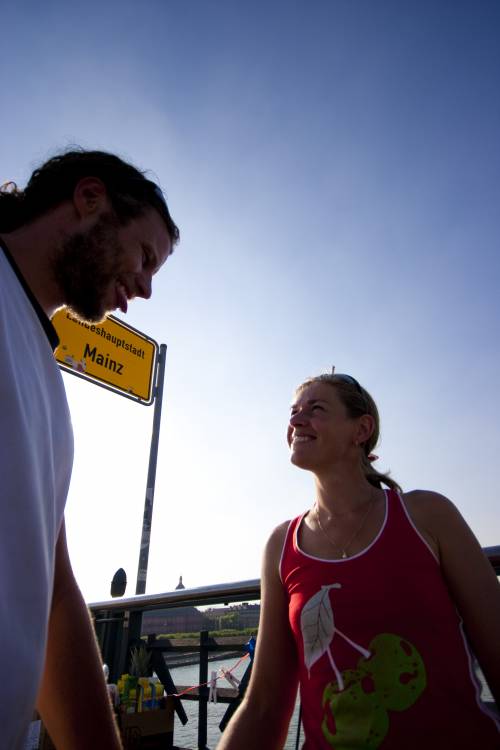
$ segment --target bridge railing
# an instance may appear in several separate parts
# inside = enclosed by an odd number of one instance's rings
[[[157,594],[118,598],[89,604],[104,664],[109,665],[109,682],[116,682],[120,675],[128,671],[131,649],[139,643],[142,635],[144,614],[162,610],[172,610],[181,607],[203,607],[220,604],[226,605],[260,600],[260,580],[254,579],[243,581],[178,590]],[[150,664],[169,694],[177,693],[179,687],[174,684],[164,655],[198,652],[199,674],[198,689],[187,694],[182,699],[198,700],[198,748],[205,750],[207,746],[207,707],[209,695],[208,678],[209,656],[215,652],[236,652],[244,654],[244,645],[250,638],[213,638],[206,629],[194,633],[191,639],[156,638],[153,634],[147,636],[147,646],[151,656]],[[227,689],[218,690],[217,702],[231,704],[223,720],[223,727],[239,701],[238,691]],[[187,717],[180,699],[175,697],[174,706],[180,721],[186,723]],[[250,671],[250,664],[240,686],[246,686]],[[196,646],[193,639],[198,635]]]

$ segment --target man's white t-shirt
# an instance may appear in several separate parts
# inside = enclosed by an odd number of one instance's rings
[[[0,647],[2,652],[0,686],[0,749],[16,750],[22,747],[35,704],[37,692],[43,668],[53,583],[56,541],[61,527],[73,461],[73,436],[62,377],[52,353],[57,337],[51,324],[25,284],[17,268],[0,243]]]

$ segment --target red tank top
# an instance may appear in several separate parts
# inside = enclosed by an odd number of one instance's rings
[[[399,495],[387,490],[385,519],[376,538],[363,552],[343,560],[323,560],[302,552],[298,546],[297,533],[305,514],[291,521],[283,549],[279,572],[289,598],[289,618],[298,651],[303,725],[306,739],[303,750],[367,750],[421,750],[425,747],[440,750],[490,750],[500,747],[499,727],[493,715],[481,702],[479,685],[472,668],[472,656],[467,645],[461,620],[447,590],[437,559],[410,519]]]

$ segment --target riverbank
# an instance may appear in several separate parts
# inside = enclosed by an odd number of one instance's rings
[[[198,651],[188,652],[183,654],[175,653],[164,653],[164,659],[167,666],[171,669],[199,664],[200,659],[199,650]],[[208,662],[213,662],[223,660],[235,659],[240,658],[242,654],[241,651],[233,651],[221,652],[208,653]]]

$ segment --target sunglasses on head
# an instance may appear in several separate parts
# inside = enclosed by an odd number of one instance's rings
[[[350,375],[341,373],[335,373],[334,368],[332,368],[332,375],[342,381],[354,386],[359,394],[364,397],[363,391],[359,383],[355,378]]]

